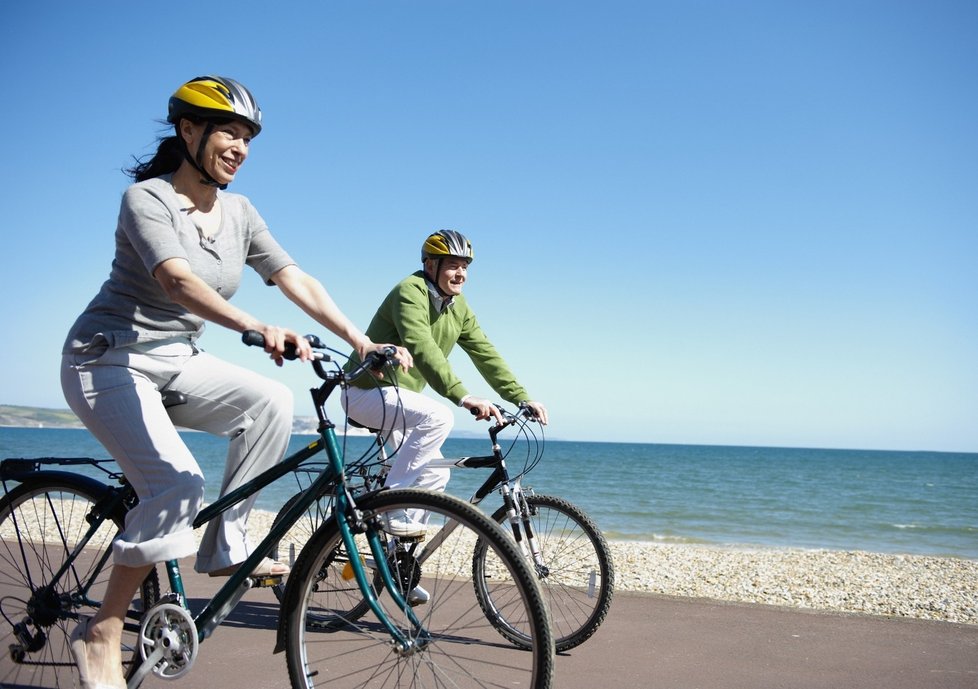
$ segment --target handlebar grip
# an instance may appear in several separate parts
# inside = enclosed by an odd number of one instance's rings
[[[490,406],[498,410],[505,416],[507,413],[505,409],[499,405],[494,403],[490,402]],[[474,416],[478,415],[479,411],[478,409],[473,407],[474,408],[469,408],[470,414]]]
[[[250,346],[264,347],[265,343],[263,335],[257,331],[251,330],[245,330],[242,334],[242,341],[245,345]]]
[[[389,346],[381,350],[368,353],[365,359],[364,363],[370,370],[379,371],[396,355],[397,351],[395,347]]]
[[[265,339],[261,333],[251,330],[247,330],[242,333],[242,342],[249,346],[265,347]],[[284,347],[283,358],[289,360],[296,360],[297,355],[295,343],[287,342]]]

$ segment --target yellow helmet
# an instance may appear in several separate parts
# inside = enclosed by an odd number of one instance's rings
[[[217,76],[201,76],[193,79],[182,85],[170,98],[168,108],[168,121],[175,124],[184,116],[196,117],[209,120],[220,119],[235,119],[252,127],[256,136],[261,131],[261,111],[256,101],[248,89],[233,79]]]
[[[474,257],[474,253],[471,242],[460,232],[452,230],[440,230],[428,236],[423,245],[422,252],[422,260],[450,256],[463,258],[470,264]]]

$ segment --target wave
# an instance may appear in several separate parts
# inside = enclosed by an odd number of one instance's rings
[[[613,530],[601,530],[607,540],[614,541],[648,542],[672,544],[710,544],[714,542],[705,539],[675,535],[668,535],[656,533],[644,533],[624,532]]]

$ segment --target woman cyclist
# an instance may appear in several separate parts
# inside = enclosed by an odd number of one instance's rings
[[[350,344],[361,357],[379,348],[347,319],[318,280],[303,272],[272,236],[258,212],[244,196],[224,192],[247,158],[250,140],[261,131],[261,111],[250,91],[233,79],[203,75],[180,86],[169,100],[167,120],[174,126],[173,135],[161,139],[156,154],[127,171],[134,181],[123,196],[115,237],[116,249],[109,277],[69,331],[63,350],[61,382],[70,407],[117,461],[140,498],[113,547],[114,564],[103,605],[95,617],[81,622],[72,634],[72,648],[84,688],[124,687],[120,650],[123,616],[138,586],[155,563],[197,554],[195,569],[216,576],[229,575],[252,551],[245,527],[254,496],[209,523],[198,550],[191,526],[204,498],[204,475],[176,430],[177,425],[228,437],[229,445],[221,492],[222,496],[282,459],[290,436],[293,411],[292,394],[286,386],[207,354],[197,345],[206,320],[236,331],[256,330],[264,336],[266,350],[280,366],[286,345],[293,345],[302,361],[312,356],[308,342],[291,329],[264,322],[230,303],[246,264],[323,326]],[[267,558],[255,573],[269,575],[287,574],[288,568]],[[165,409],[160,391],[182,392],[187,403]],[[406,371],[412,358],[401,348],[399,361]]]

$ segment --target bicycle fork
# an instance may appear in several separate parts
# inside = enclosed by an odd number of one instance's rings
[[[397,655],[404,657],[413,655],[427,647],[432,638],[415,614],[403,595],[390,570],[384,545],[378,533],[379,525],[365,527],[368,544],[377,569],[385,586],[398,608],[403,611],[416,633],[415,639],[411,639],[401,630],[396,627],[380,605],[376,594],[367,577],[362,558],[356,545],[350,523],[350,514],[354,524],[361,525],[364,521],[363,514],[356,509],[351,496],[344,491],[337,494],[337,505],[336,516],[342,541],[347,552],[352,572],[362,593],[371,609],[391,637],[393,649]],[[377,516],[371,516],[371,520],[376,521]]]
[[[522,554],[533,562],[537,575],[541,578],[547,578],[551,572],[545,563],[539,542],[535,535],[531,520],[531,510],[525,499],[523,489],[517,479],[512,486],[505,482],[501,488],[502,497],[506,510],[507,519],[510,523],[514,538],[519,546]]]

